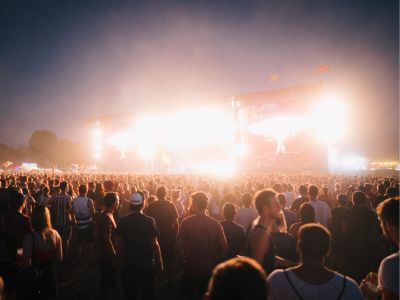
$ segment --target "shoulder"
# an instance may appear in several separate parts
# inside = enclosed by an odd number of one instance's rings
[[[271,272],[267,278],[267,281],[270,283],[277,282],[283,280],[285,277],[285,271],[280,269],[277,269],[272,272],[272,274]]]
[[[383,259],[380,265],[379,271],[382,272],[395,271],[398,269],[399,263],[399,252],[390,255]]]
[[[346,276],[346,283],[345,281],[346,286],[344,291],[346,295],[347,296],[343,298],[350,299],[363,299],[360,288],[359,287],[355,280],[354,280],[351,278]],[[341,286],[342,286],[344,280],[344,276],[342,274],[336,273],[336,275],[335,275],[340,282]]]

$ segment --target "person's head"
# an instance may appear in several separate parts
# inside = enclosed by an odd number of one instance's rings
[[[110,180],[106,180],[105,182],[104,180],[104,188],[106,192],[112,192],[114,189],[114,182]]]
[[[244,193],[241,197],[241,200],[244,207],[249,207],[251,206],[252,196],[249,192]]]
[[[399,196],[399,189],[395,187],[390,187],[386,189],[386,196],[389,197],[395,197]]]
[[[163,200],[165,199],[167,194],[167,190],[165,186],[161,186],[159,187],[158,187],[156,192],[158,200]]]
[[[44,196],[48,196],[50,192],[50,190],[48,186],[47,185],[43,185],[42,189],[41,190],[41,194]]]
[[[399,243],[399,197],[391,198],[384,201],[379,204],[377,208],[377,211],[381,226],[383,232],[386,237],[394,242]]]
[[[60,189],[62,193],[67,193],[68,191],[68,182],[66,181],[62,181],[59,186],[60,186]]]
[[[279,218],[273,220],[271,227],[271,232],[274,233],[287,233],[287,226],[286,221],[283,214],[284,213],[280,213],[280,214]]]
[[[130,196],[129,200],[130,202],[130,209],[133,211],[138,212],[142,210],[144,206],[145,202],[145,199],[143,193],[139,191],[135,192],[133,192]]]
[[[18,210],[23,209],[24,206],[26,202],[25,200],[25,196],[21,193],[15,190],[11,190],[13,191],[10,191],[9,200],[10,200],[9,204],[11,209]]]
[[[223,209],[223,214],[226,220],[233,221],[234,217],[236,213],[236,209],[234,204],[230,202],[228,202],[224,204]]]
[[[304,197],[308,195],[307,194],[308,189],[306,185],[300,185],[299,188],[299,193],[302,194],[300,195]]]
[[[284,209],[286,206],[286,198],[284,194],[278,194],[277,197],[279,203],[282,209]]]
[[[119,198],[117,193],[113,192],[110,192],[105,195],[103,202],[106,209],[106,210],[110,211],[114,211],[119,205]]]
[[[318,195],[318,187],[315,185],[310,185],[308,188],[308,195],[310,199],[311,200],[316,199]]]
[[[277,183],[273,185],[272,189],[277,193],[282,193],[283,191],[282,185],[278,183]]]
[[[341,189],[341,185],[338,183],[335,184],[335,189],[336,191],[340,191]]]
[[[191,195],[193,208],[196,211],[205,211],[207,207],[208,203],[208,196],[203,192],[197,192]]]
[[[347,199],[346,195],[342,194],[338,194],[337,197],[337,201],[339,206],[342,207],[346,206],[347,204]]]
[[[311,223],[315,222],[315,212],[313,206],[308,203],[303,203],[300,207],[298,212],[299,218],[300,221],[305,224],[307,223]]]
[[[368,202],[368,198],[367,197],[364,193],[360,191],[357,191],[353,193],[352,198],[353,203],[355,207],[366,207]]]
[[[274,219],[279,219],[280,215],[281,208],[276,198],[276,194],[273,190],[269,189],[264,189],[264,190],[257,192],[254,197],[254,203],[256,208],[258,212],[261,217],[266,217]]]
[[[88,189],[90,190],[94,190],[95,188],[95,182],[91,181],[88,183]]]
[[[96,184],[95,193],[102,193],[104,190],[103,184],[101,182],[97,182]]]
[[[331,237],[329,232],[326,228],[318,224],[312,223],[301,226],[298,236],[298,249],[302,262],[315,261],[321,261],[327,256],[330,251],[331,247]]]
[[[156,197],[154,195],[150,195],[147,200],[147,205],[151,204],[152,202],[156,201]]]
[[[34,230],[38,232],[41,232],[45,230],[45,229],[52,228],[49,210],[46,206],[38,206],[34,208],[34,209],[31,216],[31,222]]]
[[[172,189],[172,193],[171,196],[173,201],[177,201],[179,199],[180,195],[180,190],[178,190],[174,189],[173,191]]]
[[[235,257],[220,264],[215,267],[209,282],[208,289],[205,299],[216,300],[222,300],[226,299],[235,300],[264,300],[268,298],[268,293],[269,291],[265,273],[261,266],[253,259],[246,257]]]
[[[324,195],[328,195],[328,192],[329,190],[327,185],[324,185],[322,189],[322,191]]]
[[[82,196],[86,196],[87,192],[87,188],[86,184],[83,184],[79,186],[79,195]]]

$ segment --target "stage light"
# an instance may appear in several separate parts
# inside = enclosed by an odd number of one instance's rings
[[[98,126],[97,126],[95,127],[94,127],[92,132],[94,137],[97,138],[101,137],[103,133],[102,128]]]
[[[343,170],[347,171],[360,170],[367,170],[368,166],[368,162],[367,158],[359,156],[345,156],[340,159],[342,171]]]
[[[331,96],[324,99],[319,103],[317,105],[314,110],[313,123],[313,127],[315,131],[316,136],[322,141],[328,145],[333,144],[337,142],[343,137],[345,130],[346,125],[345,121],[346,117],[345,118],[346,111],[344,103],[336,97]]]
[[[223,177],[230,177],[235,175],[237,171],[233,164],[229,162],[225,161],[206,161],[197,165],[196,170],[198,173],[206,175],[218,176]]]
[[[228,156],[234,158],[239,158],[243,157],[247,155],[249,151],[247,146],[243,144],[236,144],[227,149]]]

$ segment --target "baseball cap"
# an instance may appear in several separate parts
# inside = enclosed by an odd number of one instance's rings
[[[142,193],[140,192],[133,192],[130,197],[130,204],[135,205],[141,205],[144,201],[144,197]]]

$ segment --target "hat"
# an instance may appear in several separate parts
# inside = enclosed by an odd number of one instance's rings
[[[131,194],[130,199],[130,204],[135,205],[140,205],[144,202],[144,198],[142,194],[143,193],[137,192],[135,192]]]

